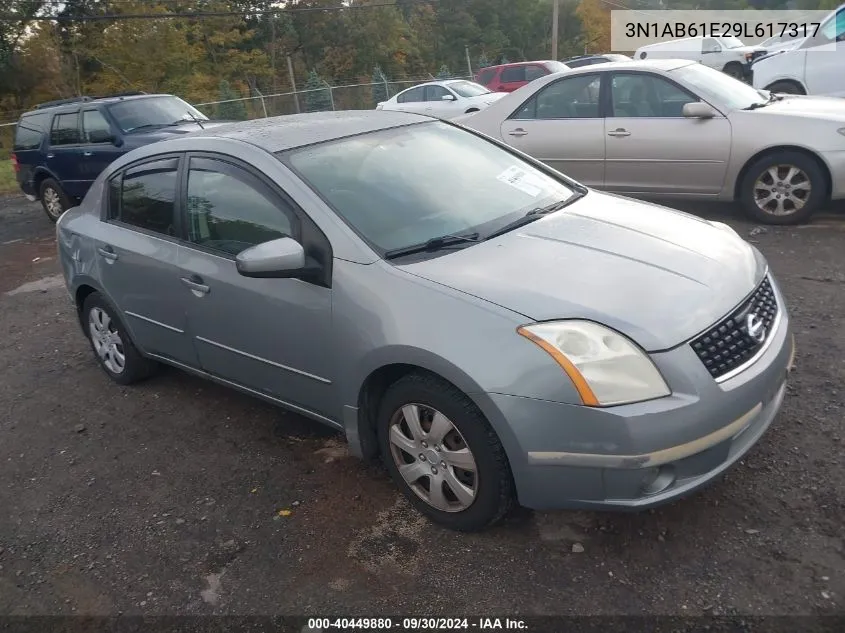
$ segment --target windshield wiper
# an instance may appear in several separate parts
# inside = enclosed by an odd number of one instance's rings
[[[489,240],[535,221],[546,215],[553,213],[565,207],[586,195],[586,192],[579,191],[575,191],[570,197],[543,207],[533,209],[529,211],[524,215],[496,230],[485,237],[485,240]]]
[[[783,97],[779,97],[774,94],[770,92],[768,99],[764,102],[759,102],[753,103],[743,110],[755,110],[766,106],[776,101],[783,99]]]
[[[140,126],[133,127],[125,132],[128,133],[143,129],[163,127],[174,126],[179,125],[176,123],[147,123],[149,124],[138,125]]]
[[[452,246],[464,243],[472,243],[480,241],[478,232],[461,235],[448,235],[432,238],[423,243],[408,246],[387,251],[384,255],[384,259],[393,259],[407,255],[425,252],[434,252]]]

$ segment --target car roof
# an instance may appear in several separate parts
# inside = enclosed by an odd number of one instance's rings
[[[404,112],[385,110],[351,110],[345,111],[322,112],[287,115],[232,123],[184,135],[181,139],[202,137],[225,138],[247,142],[272,153],[376,131],[437,120],[433,117]],[[155,145],[162,148],[169,141],[159,141]]]
[[[101,104],[109,104],[118,102],[160,97],[171,97],[175,95],[161,94],[116,95],[103,97],[79,98],[60,100],[54,103],[48,102],[44,104],[40,104],[34,108],[22,114],[21,118],[36,114],[48,113],[63,110],[79,109],[80,107]]]
[[[607,72],[615,69],[634,70],[651,70],[670,71],[682,67],[698,63],[694,61],[683,59],[662,59],[630,60],[612,61],[598,65],[586,66],[564,71],[568,74],[583,73]]]
[[[494,68],[502,68],[519,66],[533,64],[560,63],[565,63],[563,62],[556,62],[553,60],[528,60],[530,61],[511,62],[503,64],[493,65],[482,68],[479,72],[489,69]]]

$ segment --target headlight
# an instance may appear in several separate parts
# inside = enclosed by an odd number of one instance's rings
[[[550,354],[572,380],[584,404],[590,406],[606,406],[630,403],[668,396],[671,392],[657,369],[646,353],[626,337],[608,328],[593,322],[573,320],[539,323],[520,327],[517,331]]]

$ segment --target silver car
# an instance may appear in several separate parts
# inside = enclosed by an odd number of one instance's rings
[[[763,256],[728,227],[671,210],[591,190],[517,151],[453,124],[406,112],[367,112],[300,115],[233,124],[140,148],[120,158],[101,174],[80,206],[68,211],[57,224],[59,253],[71,300],[100,365],[112,380],[125,385],[148,377],[164,362],[304,414],[346,434],[352,454],[368,458],[380,455],[395,481],[417,508],[436,522],[460,530],[478,530],[498,520],[517,502],[531,508],[645,508],[686,495],[727,470],[763,435],[781,406],[793,350],[786,304]]]
[[[602,64],[542,77],[478,113],[458,117],[455,121],[503,141],[594,188],[643,197],[670,197],[741,202],[746,211],[760,223],[789,224],[804,222],[829,199],[845,199],[845,99],[775,94],[753,88],[721,72],[694,62],[679,60],[653,60]]]

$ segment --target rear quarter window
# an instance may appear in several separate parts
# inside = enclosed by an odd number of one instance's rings
[[[17,126],[15,131],[14,146],[15,151],[38,149],[40,147],[44,131],[44,127],[49,116],[45,113],[22,117]]]

